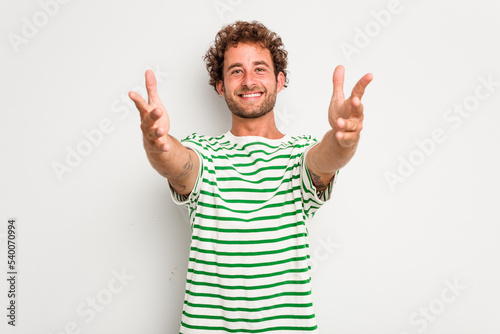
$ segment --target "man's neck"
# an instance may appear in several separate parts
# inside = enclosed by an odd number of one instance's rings
[[[243,118],[236,116],[232,114],[232,127],[230,131],[234,136],[256,136],[263,137],[269,139],[280,139],[284,137],[284,134],[281,133],[276,126],[274,116],[274,112],[272,111],[265,115],[257,118]]]

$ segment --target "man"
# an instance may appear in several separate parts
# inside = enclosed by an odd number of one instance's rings
[[[260,23],[238,21],[221,29],[205,57],[211,85],[225,100],[233,118],[231,130],[217,138],[194,134],[180,142],[168,134],[170,126],[168,115],[157,94],[154,73],[146,71],[147,102],[134,92],[129,94],[140,112],[145,149],[151,165],[168,180],[174,202],[188,206],[192,233],[185,297],[180,333],[309,333],[317,330],[311,295],[309,252],[306,223],[329,197],[336,173],[354,156],[362,128],[363,108],[360,100],[373,75],[367,73],[355,86],[350,97],[346,100],[343,93],[344,69],[340,66],[336,68],[333,77],[333,96],[327,113],[331,128],[319,143],[309,136],[287,136],[276,128],[273,111],[277,94],[286,86],[287,53],[280,38]]]

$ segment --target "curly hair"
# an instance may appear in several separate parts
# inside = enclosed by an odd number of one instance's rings
[[[255,43],[270,51],[274,66],[274,71],[277,79],[279,73],[282,72],[285,77],[284,87],[287,87],[288,80],[286,68],[287,66],[287,54],[280,36],[270,30],[261,23],[257,21],[248,22],[242,21],[236,21],[235,23],[224,26],[217,34],[213,43],[205,55],[204,60],[210,76],[209,83],[217,92],[216,83],[223,80],[223,68],[225,51],[228,47],[237,46],[238,43]]]

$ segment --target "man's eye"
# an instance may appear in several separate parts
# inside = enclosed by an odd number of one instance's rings
[[[260,72],[264,72],[266,70],[263,68],[257,68],[256,71]]]
[[[232,74],[236,74],[241,73],[241,70],[236,70],[232,71]]]

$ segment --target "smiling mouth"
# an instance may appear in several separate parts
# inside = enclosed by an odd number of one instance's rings
[[[238,94],[239,97],[246,98],[250,98],[259,97],[263,95],[263,92],[250,92],[248,93]]]

